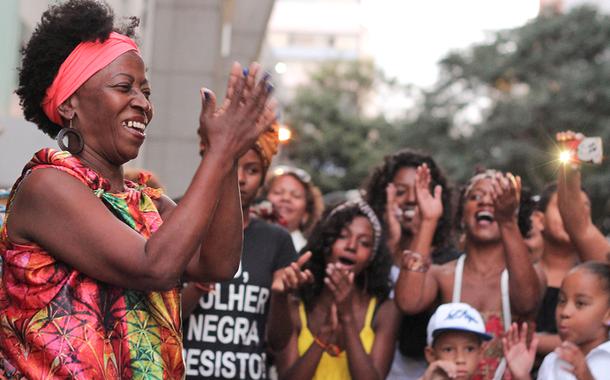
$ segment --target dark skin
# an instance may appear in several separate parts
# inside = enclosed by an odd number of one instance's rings
[[[395,265],[400,265],[403,250],[412,248],[413,238],[419,228],[421,221],[420,209],[417,206],[417,201],[415,193],[415,185],[416,167],[402,167],[397,170],[392,182],[387,185],[386,192],[387,200],[384,221],[387,228],[387,245],[393,255]],[[408,218],[396,214],[403,213],[403,209],[411,209],[414,217]]]
[[[545,223],[544,240],[544,250],[541,263],[548,280],[548,286],[559,287],[563,279],[570,269],[580,261],[586,261],[593,260],[602,261],[610,259],[606,253],[610,254],[610,245],[603,235],[591,221],[591,204],[586,194],[581,191],[581,183],[580,164],[575,161],[561,166],[558,172],[558,192],[552,196],[543,218]],[[538,334],[540,339],[537,351],[542,354],[547,354],[559,346],[561,342],[557,334]],[[570,131],[557,134],[557,141],[562,146],[576,139],[582,139],[582,135]]]
[[[547,278],[547,286],[557,288],[559,288],[563,279],[570,270],[582,260],[586,262],[586,258],[580,258],[579,254],[566,231],[558,208],[558,196],[556,192],[551,197],[544,213],[540,211],[536,211],[543,223],[544,227],[542,234],[544,239],[544,249],[540,264]],[[545,355],[551,352],[562,343],[557,334],[541,333],[537,333],[539,339],[539,343],[537,347],[538,353]],[[580,192],[584,200],[585,204],[589,204],[588,198],[584,192]]]
[[[590,206],[581,195],[582,181],[581,177],[580,164],[577,160],[572,161],[562,165],[558,172],[558,203],[559,209],[565,228],[578,252],[585,260],[594,260],[610,262],[610,243],[593,223],[591,219]],[[557,133],[556,138],[559,144],[565,149],[565,145],[575,140],[581,140],[585,136],[569,131]]]
[[[370,353],[366,352],[360,339],[359,335],[365,323],[366,314],[371,296],[354,284],[355,275],[361,272],[368,263],[371,253],[372,229],[367,219],[363,217],[356,217],[334,243],[331,260],[327,267],[327,274],[323,291],[315,301],[311,310],[307,310],[307,326],[314,335],[324,342],[335,345],[346,352],[350,374],[353,379],[383,379],[388,373],[393,355],[395,340],[399,322],[399,313],[393,302],[389,299],[380,305],[371,325],[375,333],[375,339]],[[280,378],[293,379],[311,379],[315,373],[324,350],[314,342],[303,356],[299,356],[297,347],[298,337],[302,327],[297,302],[292,304],[290,316],[294,327],[288,346],[277,356],[277,365]],[[338,263],[337,258],[348,256],[355,260],[355,265],[348,266]]]
[[[289,307],[290,295],[302,285],[313,280],[310,270],[302,270],[303,265],[310,259],[311,253],[302,255],[297,261],[284,268],[276,270],[273,275],[273,280],[271,288],[270,308],[269,310],[266,335],[267,341],[271,350],[281,350],[287,345],[293,325],[285,322]],[[237,167],[238,179],[243,208],[243,221],[244,229],[248,224],[250,219],[248,210],[261,186],[264,172],[261,157],[254,149],[250,149],[239,159]],[[183,315],[185,318],[192,313],[204,291],[193,283],[183,289],[182,296]]]
[[[533,319],[545,287],[545,279],[543,273],[531,263],[527,248],[518,229],[516,212],[519,202],[520,180],[509,174],[478,181],[466,196],[463,222],[466,229],[466,257],[462,288],[462,302],[468,303],[478,310],[493,311],[501,311],[500,278],[503,269],[508,268],[510,300],[513,316],[528,319]],[[440,266],[433,265],[427,272],[415,272],[402,269],[396,286],[397,302],[399,308],[408,314],[414,314],[429,308],[440,295],[441,303],[451,302],[453,289],[456,260]],[[420,172],[421,178],[418,182],[417,189],[420,209],[426,215],[425,209],[437,210],[425,217],[415,242],[416,251],[425,257],[429,257],[431,243],[438,215],[442,213],[439,196],[432,197],[429,191],[427,175]],[[490,212],[494,219],[488,223],[480,223],[475,216],[482,211]]]
[[[587,362],[587,356],[594,348],[608,340],[608,324],[610,320],[610,304],[605,284],[601,283],[600,278],[584,269],[574,269],[565,278],[562,284],[556,310],[557,325],[562,341],[554,351],[560,359],[566,362],[564,370],[573,374],[577,380],[594,380],[593,376]],[[529,373],[534,363],[536,348],[536,339],[532,340],[531,346],[527,349],[527,326],[522,327],[522,332],[517,336],[515,323],[504,340],[506,346],[505,352],[511,372],[516,380],[531,380]]]
[[[114,216],[89,188],[73,177],[57,170],[44,169],[35,171],[24,180],[12,205],[12,213],[7,223],[10,241],[22,244],[38,244],[56,258],[92,278],[117,286],[146,291],[172,289],[183,277],[199,281],[225,280],[231,277],[240,263],[242,222],[237,183],[236,161],[271,123],[275,112],[268,102],[268,94],[264,80],[252,87],[243,76],[240,64],[234,64],[227,91],[228,96],[221,108],[217,110],[215,96],[208,90],[203,89],[199,133],[208,146],[208,153],[201,161],[180,205],[176,205],[165,196],[156,203],[164,223],[149,239],[145,239]],[[126,127],[125,123],[132,120],[146,125],[152,117],[152,106],[148,98],[150,90],[141,58],[133,52],[126,52],[93,76],[58,108],[66,126],[70,125],[81,132],[85,145],[83,151],[77,154],[80,160],[110,182],[112,192],[124,191],[122,164],[136,157],[144,136]],[[228,234],[234,238],[224,239]]]

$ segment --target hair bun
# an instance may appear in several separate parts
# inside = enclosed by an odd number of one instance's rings
[[[83,41],[93,41],[98,39],[105,40],[113,29],[114,19],[114,14],[112,9],[105,2],[92,0],[71,0],[67,2],[51,6],[43,15],[38,30],[46,29],[47,34],[66,40],[72,40],[75,45]]]

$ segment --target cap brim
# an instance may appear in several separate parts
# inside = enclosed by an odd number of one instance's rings
[[[474,334],[483,340],[486,341],[493,339],[492,335],[486,333],[482,333],[466,329],[454,328],[445,328],[443,329],[438,329],[434,331],[432,335],[433,339],[435,339],[442,333],[454,331]]]

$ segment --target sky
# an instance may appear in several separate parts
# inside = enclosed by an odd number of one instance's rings
[[[421,87],[427,87],[433,84],[438,74],[437,62],[448,52],[453,49],[465,48],[474,43],[483,41],[490,31],[515,27],[522,25],[537,15],[539,7],[539,0],[362,0],[362,18],[364,26],[368,31],[368,47],[377,64],[387,75],[398,79],[403,83],[415,84]]]

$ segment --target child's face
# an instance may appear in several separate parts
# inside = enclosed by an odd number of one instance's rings
[[[609,295],[604,291],[602,281],[594,274],[585,269],[577,269],[567,275],[564,279],[560,290],[556,312],[556,316],[558,332],[562,341],[567,340],[581,347],[593,348],[607,339],[608,329],[607,325],[610,321],[610,314]]]
[[[356,216],[352,221],[343,228],[332,246],[330,262],[334,263],[338,262],[356,274],[359,274],[366,266],[371,258],[374,241],[373,229],[369,220],[363,216]]]
[[[440,360],[450,361],[455,363],[457,370],[457,375],[456,379],[464,380],[472,377],[480,360],[481,346],[480,338],[472,333],[455,331],[440,334],[436,339],[432,347],[426,347],[426,357],[429,362]]]

